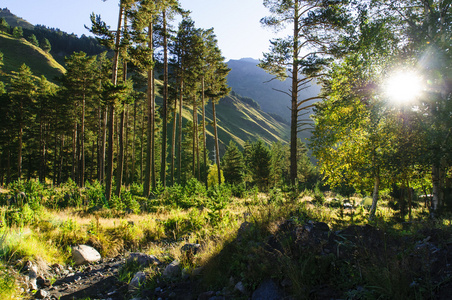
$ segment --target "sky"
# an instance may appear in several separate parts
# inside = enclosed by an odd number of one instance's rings
[[[263,17],[269,15],[268,11],[263,5],[263,0],[180,0],[181,7],[192,12],[191,17],[195,22],[195,27],[207,29],[213,27],[218,39],[218,43],[223,55],[227,59],[253,58],[257,59],[262,58],[262,53],[269,50],[269,40],[276,36],[271,29],[262,27],[259,21]],[[91,26],[89,16],[92,12],[101,15],[102,19],[112,28],[117,27],[118,9],[119,0],[108,0],[104,2],[100,0],[0,0],[0,8],[7,8],[14,14],[35,25],[39,24],[54,28],[58,28],[68,33],[76,33],[79,37],[83,34],[90,35],[83,25]]]

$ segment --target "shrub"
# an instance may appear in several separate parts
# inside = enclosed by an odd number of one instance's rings
[[[89,207],[100,206],[106,206],[106,200],[104,194],[104,189],[98,180],[95,181],[91,183],[87,182],[85,186],[85,188],[84,195],[87,200],[88,205]]]

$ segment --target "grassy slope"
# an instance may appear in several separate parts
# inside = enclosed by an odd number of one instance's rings
[[[16,39],[8,35],[0,34],[0,50],[4,55],[4,64],[2,71],[8,75],[13,71],[17,71],[20,67],[24,63],[31,68],[34,75],[39,77],[43,75],[50,81],[55,82],[55,78],[62,75],[65,71],[64,67],[54,60],[52,56],[44,51],[40,48],[33,45],[24,39]]]
[[[290,131],[288,125],[279,122],[274,119],[268,114],[258,109],[256,109],[243,102],[238,98],[233,96],[228,96],[220,101],[216,106],[217,120],[220,154],[222,156],[231,139],[240,146],[241,148],[247,140],[253,141],[260,138],[269,144],[278,141],[285,143],[289,141]],[[214,151],[214,139],[212,109],[212,105],[210,101],[206,105],[206,121],[207,147],[212,159]],[[188,120],[192,120],[192,111],[186,108],[183,110],[184,123]],[[201,109],[199,109],[198,115],[199,127],[202,123]],[[172,121],[168,125],[168,134],[172,133]]]
[[[23,19],[13,14],[9,11],[4,10],[0,8],[0,18],[4,17],[10,27],[13,28],[17,26],[28,29],[33,29],[34,26],[30,23]]]

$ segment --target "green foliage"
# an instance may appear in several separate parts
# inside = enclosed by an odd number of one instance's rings
[[[18,297],[16,287],[16,282],[14,277],[4,265],[4,264],[0,262],[0,298],[3,299],[7,300],[18,299]],[[0,242],[1,244],[1,239]]]
[[[98,181],[96,180],[92,182],[87,182],[85,185],[84,196],[87,200],[88,206],[91,207],[99,206],[102,207],[107,205],[106,200],[104,194],[104,186]]]
[[[268,187],[270,172],[270,168],[271,152],[262,140],[258,140],[250,145],[249,151],[245,151],[245,159],[248,171],[251,175],[252,179],[252,183],[257,185],[260,190],[266,190]]]
[[[13,32],[13,37],[17,39],[22,38],[23,36],[23,31],[22,27],[18,26],[16,27],[14,27]]]
[[[51,45],[48,39],[46,38],[45,38],[41,41],[40,45],[41,49],[48,53],[51,51]]]
[[[219,181],[218,180],[218,168],[216,164],[214,164],[209,167],[208,177],[207,184],[208,182],[208,187],[211,187],[217,185]],[[221,178],[221,182],[225,182],[225,179],[223,175],[223,170],[220,169]]]
[[[8,33],[10,27],[5,18],[3,16],[0,20],[0,32],[4,33]]]
[[[28,37],[28,41],[33,45],[37,47],[39,47],[39,43],[35,35],[33,34],[32,34]]]
[[[245,168],[244,160],[243,156],[241,152],[238,148],[236,143],[231,140],[224,154],[221,162],[224,175],[225,182],[233,184],[240,184],[243,179]]]

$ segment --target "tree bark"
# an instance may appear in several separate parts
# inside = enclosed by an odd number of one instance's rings
[[[113,177],[113,173],[114,165],[113,167],[114,144],[114,127],[115,105],[113,101],[109,106],[109,126],[108,142],[107,161],[106,168],[107,166],[106,175],[106,200],[108,203],[111,199],[112,185]],[[118,21],[118,25],[116,33],[115,48],[115,54],[114,52],[113,66],[112,83],[115,87],[117,84],[117,77],[118,69],[119,51],[122,19],[124,10],[123,1],[121,0],[120,5]]]
[[[178,151],[178,183],[181,184],[182,168],[182,143],[183,139],[182,122],[183,116],[182,118],[183,99],[183,95],[184,85],[183,80],[181,77],[180,88],[179,111],[179,130]]]
[[[374,184],[373,197],[372,204],[369,216],[369,220],[373,220],[375,216],[377,205],[377,203],[379,199],[379,192],[380,178],[378,170],[376,174],[375,173]]]
[[[220,162],[219,147],[219,143],[217,130],[216,113],[215,107],[215,103],[214,99],[211,99],[212,103],[213,124],[214,130],[215,147],[216,161],[218,176],[218,184],[221,185],[221,173]]]
[[[147,132],[147,139],[146,160],[145,181],[143,189],[143,197],[149,197],[151,188],[151,180],[154,188],[154,175],[155,177],[154,168],[154,120],[155,110],[154,112],[155,105],[153,96],[154,94],[153,88],[154,74],[152,66],[147,73],[148,77],[147,100],[148,115]],[[148,47],[153,51],[153,24],[151,23],[148,27]]]
[[[164,9],[162,15],[163,13],[163,32],[164,62],[164,66],[163,73],[164,77],[163,90],[163,95],[162,118],[162,140],[161,163],[161,172],[160,177],[161,183],[165,188],[166,184],[166,162],[167,154],[166,156],[167,138],[167,112],[168,90],[168,51],[166,15],[166,9]]]
[[[208,179],[207,161],[207,157],[206,136],[206,127],[205,106],[205,81],[203,76],[202,81],[202,92],[201,96],[202,104],[202,120],[203,126],[202,124],[203,136],[203,149],[204,169],[204,181],[206,188],[208,184],[207,178]]]
[[[291,95],[291,110],[290,143],[290,181],[292,186],[295,187],[297,176],[297,142],[298,120],[298,73],[299,41],[298,43],[299,35],[299,18],[298,3],[296,0],[294,3],[294,16],[293,39],[294,44],[293,47],[292,86]]]
[[[435,217],[439,202],[440,186],[440,181],[439,177],[440,173],[438,164],[434,163],[432,167],[432,184],[433,188],[432,189],[432,196],[433,194],[432,200],[431,213],[431,217],[434,218]]]
[[[124,159],[124,134],[125,112],[125,107],[124,107],[120,115],[119,134],[119,149],[117,165],[116,184],[116,189],[115,193],[119,198],[121,191],[122,181],[123,177]]]

